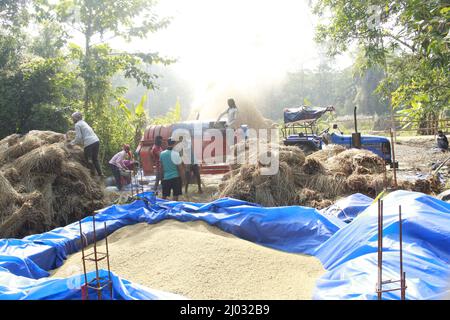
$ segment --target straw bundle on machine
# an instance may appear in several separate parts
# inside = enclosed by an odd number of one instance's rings
[[[91,175],[83,156],[83,150],[77,146],[70,146],[65,143],[65,135],[47,131],[32,131],[25,136],[13,135],[0,141],[1,148],[0,155],[0,207],[1,213],[0,238],[18,238],[31,234],[44,232],[74,222],[98,209],[102,208],[106,205],[103,182],[99,179]]]

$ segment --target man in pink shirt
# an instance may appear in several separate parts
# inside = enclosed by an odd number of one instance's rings
[[[124,161],[128,158],[127,157],[131,160],[131,156],[130,147],[129,145],[123,145],[123,150],[117,153],[109,162],[109,164],[115,178],[117,188],[122,191],[121,175],[120,170],[128,170],[128,168],[124,165]]]
[[[160,181],[162,181],[162,172],[160,160],[160,155],[163,150],[162,145],[163,139],[160,135],[155,138],[155,143],[153,147],[152,146],[151,154],[155,168],[155,174],[156,178],[155,183],[153,190],[156,192],[158,188]]]

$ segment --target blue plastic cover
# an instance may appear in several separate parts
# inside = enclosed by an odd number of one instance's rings
[[[51,279],[45,278],[38,280],[21,277],[15,275],[0,267],[0,299],[5,300],[82,300],[82,294],[79,286],[84,283],[84,276],[78,275],[64,279],[60,278],[53,278]],[[187,299],[179,295],[164,292],[156,290],[150,290],[140,285],[129,282],[118,277],[113,273],[111,273],[113,300],[176,300]],[[110,300],[111,295],[109,289],[102,290],[102,299],[106,300]],[[88,300],[97,300],[98,298],[95,291],[89,289],[88,294]],[[88,283],[96,278],[96,272],[92,272],[87,275]],[[108,278],[108,272],[104,270],[99,270],[99,277],[104,278]]]
[[[384,200],[383,251],[383,280],[399,280],[399,205],[402,205],[403,237],[403,261],[407,287],[406,294],[406,299],[438,299],[450,296],[450,204],[420,193],[398,191],[388,195]],[[339,231],[321,246],[315,254],[321,261],[328,272],[318,281],[314,295],[314,299],[376,299],[375,287],[377,282],[377,251],[378,207],[376,203],[368,208],[351,223]],[[400,299],[400,291],[395,291],[382,294],[384,299]],[[388,286],[384,289],[393,288]]]
[[[326,217],[313,208],[293,207],[266,208],[243,201],[232,199],[222,199],[206,204],[159,201],[155,205],[152,193],[141,194],[142,199],[131,204],[106,208],[96,215],[96,228],[97,240],[125,226],[143,222],[154,224],[164,219],[175,219],[181,221],[205,221],[241,238],[273,248],[290,252],[311,254],[317,247],[345,225],[338,218]],[[71,289],[70,284],[78,278],[66,279],[48,279],[48,271],[60,267],[67,256],[80,250],[79,223],[73,223],[63,228],[59,228],[43,234],[29,236],[22,240],[0,239],[0,299],[81,299],[80,289]],[[114,275],[113,279],[115,299],[125,299],[182,298],[143,287],[123,280]],[[82,229],[89,243],[93,242],[92,216],[82,220]]]
[[[128,205],[108,207],[96,215],[96,231],[99,239],[125,226],[143,222],[154,224],[164,219],[175,219],[179,221],[205,221],[241,238],[282,251],[315,255],[321,260],[327,272],[317,283],[314,299],[376,299],[375,288],[377,277],[377,207],[373,205],[367,208],[349,224],[340,220],[340,216],[326,215],[312,208],[293,207],[264,208],[258,205],[234,199],[222,199],[206,204],[160,201],[153,203],[152,194],[142,194],[142,199]],[[384,241],[384,279],[398,279],[398,205],[402,204],[403,216],[404,268],[406,275],[408,299],[427,299],[440,298],[449,293],[450,275],[450,205],[432,197],[417,193],[399,191],[391,194],[385,200]],[[79,225],[75,223],[43,234],[30,236],[20,240],[8,239],[0,240],[0,299],[81,299],[81,291],[73,284],[85,282],[79,275],[65,279],[48,279],[48,271],[61,266],[68,255],[80,250]],[[114,299],[180,299],[184,297],[149,289],[122,279],[112,274]],[[347,199],[346,214],[355,215],[365,204],[364,198],[356,196]],[[90,243],[92,242],[92,216],[82,220],[82,227]],[[384,294],[387,299],[399,299],[398,291]],[[94,293],[89,291],[90,298],[95,298]],[[106,276],[106,271],[101,271],[101,276]],[[94,279],[91,272],[88,279]]]
[[[284,110],[284,123],[292,123],[300,121],[309,121],[318,119],[330,109],[326,108],[315,108],[304,106],[303,107],[295,108],[288,108]]]
[[[334,204],[327,208],[321,210],[322,213],[327,216],[332,216],[336,217],[346,223],[350,223],[355,218],[362,212],[370,206],[374,200],[368,196],[358,193],[342,199],[338,201]]]

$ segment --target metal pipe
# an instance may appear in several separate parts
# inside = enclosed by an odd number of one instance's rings
[[[378,238],[377,251],[378,257],[377,261],[378,267],[378,275],[377,290],[377,294],[378,300],[381,300],[382,298],[382,254],[381,250],[382,246],[381,239],[381,227],[382,221],[381,214],[382,216],[381,207],[381,201],[379,198],[378,203]]]
[[[113,300],[113,296],[111,274],[110,268],[109,251],[108,239],[107,226],[105,221],[104,223],[105,237],[106,249],[107,261],[108,273],[110,292],[110,299]]]
[[[130,187],[131,197],[135,196],[134,195],[133,186],[133,176],[131,170],[130,172],[130,179],[131,183],[130,185],[131,189]]]
[[[141,162],[139,162],[140,177],[141,179],[142,192],[143,194],[145,190],[143,182],[143,167],[141,166]]]
[[[86,290],[86,295],[84,298],[82,292],[82,299],[84,299],[86,297],[87,300],[89,300],[88,291],[88,284],[86,266],[85,255],[84,251],[83,236],[82,228],[81,223],[81,219],[79,222],[80,235],[81,245],[82,257],[83,267],[85,282],[84,286]]]
[[[355,133],[358,133],[357,120],[357,106],[355,106],[354,111],[354,119]]]
[[[101,292],[100,283],[98,266],[97,247],[97,241],[95,223],[95,214],[91,217],[93,217],[93,234],[94,240],[93,238],[94,244],[94,254],[95,260],[96,274],[97,286],[98,300],[100,300],[102,299]]]
[[[403,258],[402,239],[402,208],[400,204],[399,209],[399,235],[400,255],[400,276],[401,282],[400,280],[401,288],[401,300],[405,300],[405,280],[403,268]]]
[[[394,179],[394,188],[396,188],[398,187],[397,178],[396,165],[395,150],[395,146],[394,135],[392,129],[390,130],[391,140],[392,158],[393,167]]]

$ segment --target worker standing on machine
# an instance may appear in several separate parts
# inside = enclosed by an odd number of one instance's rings
[[[238,127],[237,121],[238,113],[238,109],[234,100],[235,99],[231,98],[227,101],[229,108],[221,114],[216,122],[216,124],[227,114],[227,118],[226,129],[231,129],[234,131],[231,137],[233,137],[231,140],[227,133],[225,138],[227,146],[227,162],[234,163],[236,159],[236,155],[231,155],[232,146],[234,146]]]
[[[231,129],[236,130],[238,129],[237,124],[238,109],[234,100],[235,99],[230,98],[229,100],[228,98],[228,104],[229,108],[220,115],[216,122],[217,124],[226,114],[227,116],[227,122],[226,127]]]

